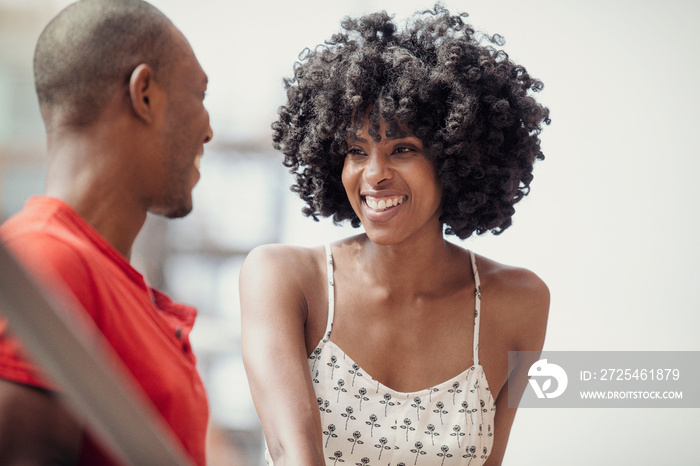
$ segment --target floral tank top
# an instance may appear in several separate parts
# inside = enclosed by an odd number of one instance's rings
[[[457,376],[433,387],[409,393],[395,391],[383,385],[367,373],[330,340],[334,314],[333,260],[330,245],[326,245],[328,278],[329,314],[325,336],[319,343],[308,360],[322,422],[324,454],[328,466],[380,466],[420,465],[427,466],[482,465],[488,457],[493,444],[495,404],[478,357],[478,345],[481,295],[479,278],[474,254],[470,251],[471,262],[475,283],[475,304],[473,366]]]

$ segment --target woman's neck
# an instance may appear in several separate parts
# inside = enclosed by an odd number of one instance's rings
[[[379,245],[374,243],[367,237],[363,235],[360,239],[360,247],[357,256],[359,270],[363,271],[374,284],[392,292],[403,293],[409,296],[431,295],[440,287],[448,284],[455,275],[455,271],[459,268],[456,261],[458,247],[445,240],[442,236],[431,241],[409,242],[392,245]]]

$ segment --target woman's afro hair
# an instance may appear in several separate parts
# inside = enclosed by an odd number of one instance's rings
[[[318,220],[318,216],[331,217],[337,223],[349,219],[354,227],[361,225],[347,198],[341,179],[349,131],[357,130],[369,109],[370,134],[377,139],[380,120],[402,125],[423,141],[427,153],[433,162],[443,187],[443,207],[441,221],[446,225],[445,232],[463,238],[489,231],[499,234],[511,225],[516,203],[528,193],[535,159],[543,159],[539,137],[542,123],[549,124],[549,110],[536,102],[528,91],[541,91],[543,84],[529,75],[524,67],[514,64],[505,52],[495,47],[505,43],[501,35],[488,36],[477,32],[463,21],[467,14],[452,15],[438,3],[434,8],[412,16],[404,31],[399,31],[387,12],[374,13],[356,19],[345,18],[342,23],[343,30],[315,49],[303,51],[295,65],[293,77],[284,80],[288,101],[279,110],[279,119],[272,125],[274,146],[284,154],[284,163],[296,177],[291,189],[305,201],[304,214]]]

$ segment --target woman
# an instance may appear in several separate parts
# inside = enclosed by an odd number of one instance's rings
[[[364,226],[365,233],[329,245],[310,249],[277,245],[260,247],[251,252],[240,275],[244,360],[269,451],[268,459],[276,465],[462,465],[501,464],[515,412],[515,407],[525,387],[528,369],[537,357],[521,358],[509,369],[508,351],[541,351],[550,297],[545,284],[530,271],[500,264],[445,241],[444,233],[466,238],[474,233],[501,232],[510,225],[515,205],[529,190],[534,160],[543,158],[538,137],[542,123],[549,123],[548,112],[528,94],[543,86],[493,45],[503,45],[500,36],[480,36],[458,16],[439,6],[414,17],[404,31],[399,31],[385,12],[343,21],[344,31],[303,56],[286,84],[288,100],[273,127],[275,147],[283,152],[296,181],[292,189],[307,203],[304,213]]]

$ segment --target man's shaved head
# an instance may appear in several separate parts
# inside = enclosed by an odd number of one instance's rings
[[[41,34],[36,47],[34,59],[35,83],[40,105],[48,131],[54,122],[74,127],[88,125],[98,117],[119,86],[126,86],[134,69],[140,64],[146,63],[153,69],[157,79],[167,75],[167,69],[171,64],[173,26],[169,19],[153,6],[141,0],[82,0],[69,6],[50,22]]]

